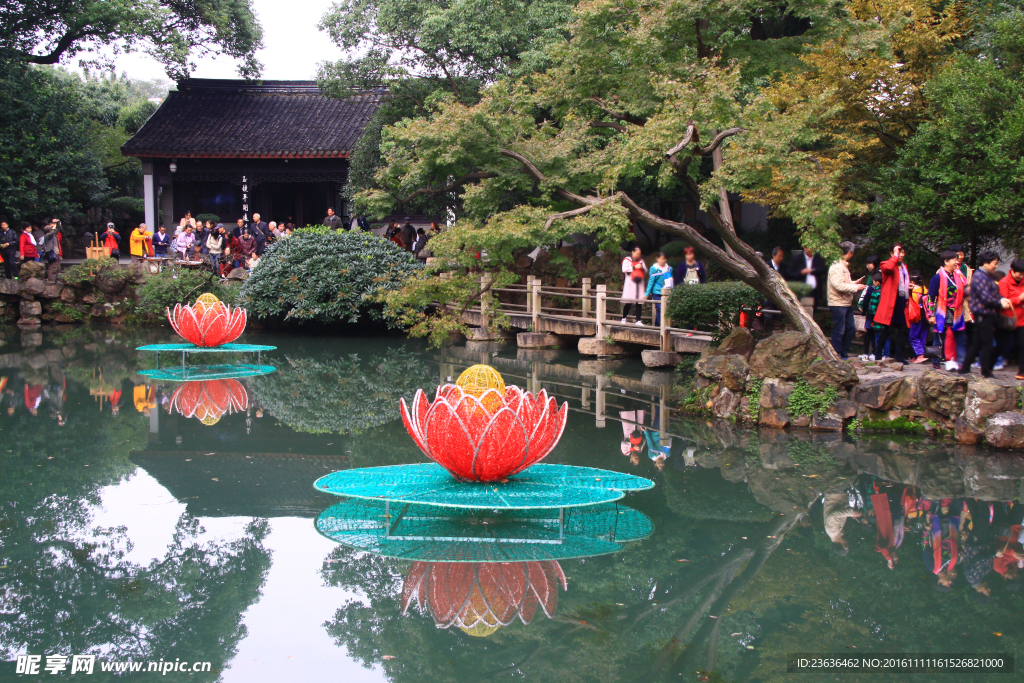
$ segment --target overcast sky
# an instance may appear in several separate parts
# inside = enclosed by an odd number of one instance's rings
[[[316,29],[321,16],[331,7],[332,0],[251,0],[264,32],[264,47],[256,53],[263,66],[262,76],[266,79],[311,79],[315,77],[317,65],[321,61],[338,59],[342,54],[325,33]],[[124,72],[131,78],[149,80],[168,77],[159,63],[141,52],[118,57],[115,61],[118,75]],[[198,61],[193,76],[201,78],[238,78],[235,61],[226,57],[208,57]]]

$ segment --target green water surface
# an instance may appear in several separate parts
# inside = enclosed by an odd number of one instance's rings
[[[278,372],[241,382],[248,406],[211,424],[181,415],[171,400],[178,384],[148,382],[137,373],[155,364],[135,346],[173,341],[171,332],[72,328],[40,334],[7,332],[0,359],[0,661],[3,680],[87,680],[497,682],[816,681],[1024,680],[1024,674],[786,673],[788,653],[1017,653],[1024,633],[1024,602],[992,574],[992,601],[979,604],[962,575],[949,593],[938,593],[922,559],[920,521],[909,520],[895,571],[874,551],[875,528],[849,521],[850,553],[839,558],[823,530],[820,506],[800,519],[821,493],[844,490],[865,475],[916,486],[930,498],[967,496],[1005,503],[1019,496],[1021,469],[1008,460],[994,474],[986,452],[893,435],[846,441],[835,435],[763,434],[701,419],[667,418],[661,405],[672,400],[668,374],[648,371],[636,360],[596,363],[566,351],[526,352],[477,343],[439,351],[399,338],[346,338],[248,334],[240,341],[278,346],[263,356]],[[338,469],[425,461],[403,428],[397,400],[457,376],[469,363],[492,363],[509,383],[553,392],[573,408],[562,440],[546,461],[629,472],[654,479],[654,490],[629,494],[623,502],[652,520],[654,533],[614,554],[559,562],[567,584],[547,607],[484,636],[439,626],[429,607],[402,609],[402,591],[414,564],[353,551],[317,534],[313,518],[338,500],[313,490],[313,480]],[[113,673],[16,675],[14,661],[23,655],[97,655],[98,661],[209,661],[209,673]],[[649,458],[651,441],[631,460],[624,419],[650,431],[670,454],[661,468]],[[434,601],[460,605],[468,598],[458,585],[439,586]]]

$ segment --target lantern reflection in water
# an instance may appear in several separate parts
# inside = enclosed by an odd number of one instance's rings
[[[523,624],[530,624],[539,605],[548,618],[553,617],[557,604],[559,584],[564,591],[567,587],[565,576],[557,560],[540,561],[463,563],[459,562],[414,562],[404,582],[402,600],[402,613],[406,614],[414,596],[419,607],[430,612],[438,628],[458,627],[471,636],[488,636],[518,617]]]
[[[249,404],[246,388],[236,379],[216,379],[212,380],[185,382],[175,390],[171,400],[171,408],[187,418],[195,417],[207,425],[214,425],[226,414],[230,414],[247,409]]]

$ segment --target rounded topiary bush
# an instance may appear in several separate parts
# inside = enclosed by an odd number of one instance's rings
[[[401,287],[407,278],[422,268],[422,264],[411,254],[392,242],[362,231],[337,231],[315,227],[297,230],[291,237],[272,244],[244,283],[240,293],[240,303],[246,307],[250,315],[263,319],[318,323],[357,322],[364,314],[375,320],[383,320],[382,305],[373,298],[384,291]]]
[[[710,282],[705,284],[676,286],[673,290],[667,305],[667,309],[673,326],[689,325],[701,330],[714,331],[730,326],[736,322],[741,308],[755,308],[760,304],[764,297],[751,287],[741,282]]]

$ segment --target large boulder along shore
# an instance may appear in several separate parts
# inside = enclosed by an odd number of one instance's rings
[[[921,374],[906,374],[899,363],[883,363],[859,369],[856,363],[823,360],[811,337],[795,331],[780,332],[756,342],[749,330],[736,327],[717,348],[707,349],[696,363],[691,390],[700,392],[701,408],[715,417],[775,429],[796,428],[819,432],[840,432],[853,426],[872,431],[901,431],[953,438],[962,444],[983,444],[1002,449],[1024,449],[1024,412],[1020,390],[1015,385],[974,376],[966,377],[931,369]],[[789,396],[800,381],[819,392],[834,388],[838,397],[826,412],[809,415],[792,415]]]

